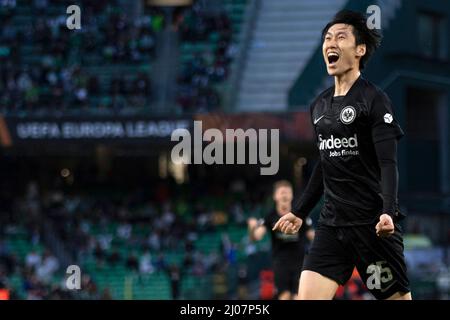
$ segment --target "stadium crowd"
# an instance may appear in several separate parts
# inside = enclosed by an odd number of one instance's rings
[[[165,17],[161,10],[154,8],[147,8],[138,19],[130,19],[118,5],[118,1],[82,1],[82,28],[78,30],[69,30],[66,25],[66,6],[70,1],[37,0],[28,5],[21,2],[20,6],[14,1],[3,1],[0,5],[0,112],[8,114],[78,114],[82,111],[111,114],[136,109],[150,110],[154,99],[151,77],[158,77],[150,72],[155,59],[158,35],[165,26]],[[232,44],[232,26],[226,11],[219,13],[211,13],[194,4],[194,7],[174,12],[173,27],[180,32],[180,46],[202,44],[202,51],[180,61],[177,104],[182,112],[194,112],[215,110],[221,106],[221,92],[215,86],[228,78],[230,63],[235,53],[235,48]]]
[[[110,288],[99,289],[95,277],[88,272],[83,274],[82,286],[85,290],[74,292],[65,290],[64,269],[45,237],[44,233],[52,230],[58,240],[73,259],[83,267],[87,261],[94,261],[95,269],[107,271],[115,266],[121,265],[129,273],[141,278],[156,273],[166,274],[172,285],[176,286],[177,272],[197,277],[224,271],[229,267],[238,268],[238,251],[248,255],[254,253],[253,245],[244,237],[237,242],[233,242],[221,226],[228,225],[245,226],[245,208],[255,211],[262,211],[262,207],[252,200],[240,201],[234,200],[226,203],[226,210],[222,211],[213,206],[202,205],[210,195],[203,195],[195,201],[174,197],[173,190],[164,183],[159,184],[153,198],[141,190],[124,193],[117,197],[113,194],[70,193],[57,186],[44,192],[35,182],[30,182],[23,195],[2,207],[3,215],[0,237],[0,265],[2,286],[10,289],[14,299],[17,287],[25,299],[53,299],[64,298],[102,299],[111,298]],[[207,253],[196,247],[196,241],[202,234],[221,234],[220,244]],[[26,251],[19,256],[15,253],[15,235],[21,231],[26,237]],[[178,251],[183,256],[176,262],[166,258],[167,253]],[[173,298],[180,297],[179,290],[173,289]],[[7,281],[13,278],[20,279],[14,284]],[[51,223],[51,229],[44,229],[47,223]]]

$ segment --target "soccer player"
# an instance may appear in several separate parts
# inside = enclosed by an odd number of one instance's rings
[[[411,299],[403,248],[402,230],[398,222],[404,216],[398,211],[397,196],[398,183],[397,156],[397,140],[404,135],[395,118],[390,100],[384,92],[362,77],[361,72],[370,57],[380,44],[381,38],[376,29],[368,29],[364,15],[351,11],[340,11],[324,29],[322,50],[328,73],[334,77],[334,86],[321,93],[313,102],[310,108],[311,118],[317,139],[320,157],[302,197],[296,202],[292,212],[282,216],[273,228],[289,234],[298,231],[304,220],[323,194],[324,202],[314,240],[308,255],[305,259],[299,287],[299,299],[332,299],[339,285],[345,284],[350,277],[355,266],[371,293],[378,299]]]
[[[274,183],[273,196],[275,207],[264,219],[248,218],[248,229],[251,240],[258,241],[262,239],[268,230],[271,234],[272,254],[272,260],[275,282],[279,300],[295,300],[297,293],[300,274],[305,252],[306,238],[311,241],[314,236],[311,219],[306,219],[302,227],[298,232],[291,234],[285,234],[279,231],[273,231],[272,228],[281,216],[292,211],[293,189],[289,181],[283,180]]]

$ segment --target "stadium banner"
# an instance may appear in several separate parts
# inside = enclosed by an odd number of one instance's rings
[[[94,117],[90,118],[30,118],[0,117],[0,141],[3,146],[10,146],[19,143],[44,142],[68,142],[109,141],[130,140],[153,141],[158,142],[169,141],[173,131],[177,129],[185,129],[189,130],[192,125],[192,118],[187,117],[179,118],[169,118],[141,117],[125,118],[121,117],[101,118]]]
[[[0,116],[0,142],[2,146],[7,147],[18,144],[38,142],[101,142],[105,143],[118,141],[127,142],[135,141],[165,143],[171,143],[172,132],[177,129],[186,129],[192,133],[195,121],[201,121],[203,131],[212,128],[220,129],[224,134],[226,129],[241,129],[245,130],[252,129],[280,129],[280,140],[291,141],[313,141],[312,129],[308,112],[295,112],[281,114],[265,113],[225,114],[217,113],[201,114],[190,117],[132,117],[60,117],[16,117]]]

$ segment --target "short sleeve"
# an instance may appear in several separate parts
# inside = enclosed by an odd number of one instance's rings
[[[374,99],[373,99],[369,115],[370,122],[371,128],[372,136],[374,143],[393,138],[400,139],[404,135],[403,131],[397,121],[393,112],[392,104],[390,100],[386,94],[382,92],[378,92]]]

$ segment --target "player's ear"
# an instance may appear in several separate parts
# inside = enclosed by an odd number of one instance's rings
[[[358,57],[361,57],[365,55],[366,51],[366,45],[364,44],[359,44],[361,45],[357,45],[356,49],[356,53]]]

